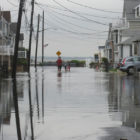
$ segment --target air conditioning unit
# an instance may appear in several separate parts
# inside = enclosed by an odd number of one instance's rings
[[[18,58],[26,58],[26,51],[18,51]]]

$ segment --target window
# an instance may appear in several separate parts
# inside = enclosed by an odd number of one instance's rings
[[[128,62],[133,62],[133,58],[131,58],[126,61]]]
[[[135,61],[140,61],[140,57],[135,57],[135,59],[134,57]]]
[[[121,55],[120,53],[122,59],[123,57],[123,46],[121,46]]]
[[[118,43],[118,29],[116,32],[116,43]]]
[[[2,30],[2,21],[0,19],[0,30]]]
[[[134,55],[137,55],[137,44],[135,42],[134,47]]]
[[[132,44],[130,47],[130,56],[132,56]]]
[[[139,7],[136,9],[136,14],[138,18],[139,15]]]
[[[140,17],[140,5],[136,7],[135,10],[135,16],[136,18]]]

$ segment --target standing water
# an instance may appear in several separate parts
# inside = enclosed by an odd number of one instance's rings
[[[43,68],[39,67],[36,71],[33,67],[29,77],[27,73],[18,73],[16,81],[14,81],[10,78],[5,78],[0,80],[0,140],[71,140],[118,140],[122,139],[135,140],[140,140],[140,101],[140,80],[133,77],[121,76],[114,74],[93,71],[93,69],[85,68],[72,68],[71,72],[65,72],[63,69],[61,73],[57,73],[56,67],[45,67]]]

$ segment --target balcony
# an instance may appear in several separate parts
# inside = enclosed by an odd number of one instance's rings
[[[114,24],[112,28],[113,30],[117,29],[121,29],[121,30],[130,28],[129,27],[129,23],[126,19],[122,18],[124,19],[119,19],[117,23]]]
[[[12,46],[0,46],[0,55],[13,55],[14,51],[13,48],[10,47]]]

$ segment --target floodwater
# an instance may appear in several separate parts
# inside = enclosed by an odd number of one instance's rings
[[[31,72],[29,76],[27,73],[18,73],[16,81],[13,81],[9,78],[0,79],[0,140],[118,140],[122,139],[135,140],[140,140],[140,79],[132,76],[128,76],[101,72],[97,72],[92,69],[86,68],[72,68],[70,72],[66,72],[62,69],[62,73],[57,73],[56,67],[39,67],[36,72],[34,68],[31,68]]]

